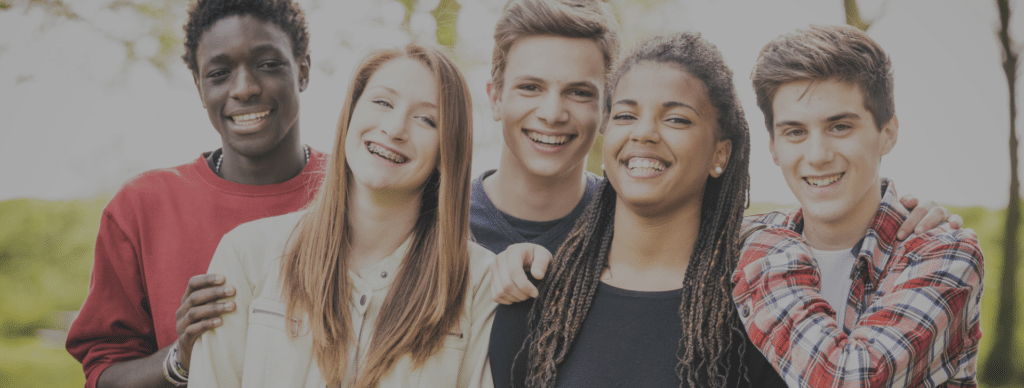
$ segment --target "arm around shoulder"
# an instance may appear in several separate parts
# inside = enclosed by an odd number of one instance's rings
[[[982,270],[981,252],[971,234],[953,233],[912,238],[895,249],[886,266],[865,297],[858,321],[847,335],[835,319],[834,313],[820,294],[820,278],[809,250],[794,232],[769,229],[755,234],[745,243],[740,264],[734,275],[734,299],[751,339],[791,386],[907,386],[949,384],[972,386],[980,331],[978,325]]]
[[[247,334],[249,307],[253,298],[252,281],[233,240],[233,233],[229,233],[221,241],[212,259],[208,273],[223,274],[236,291],[234,298],[236,310],[222,316],[223,322],[221,326],[204,333],[197,339],[193,348],[189,380],[189,387],[241,387]]]

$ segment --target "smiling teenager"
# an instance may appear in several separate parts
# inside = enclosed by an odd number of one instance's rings
[[[609,81],[608,112],[603,153],[607,178],[560,250],[528,316],[528,335],[499,348],[492,342],[491,354],[502,353],[513,360],[511,380],[498,383],[502,386],[551,387],[655,387],[784,386],[780,378],[760,354],[747,341],[730,294],[730,278],[738,255],[736,243],[748,190],[749,132],[732,83],[732,76],[716,47],[690,32],[651,39],[641,45],[618,65]]]
[[[100,225],[89,294],[67,337],[67,350],[83,364],[87,387],[155,387],[184,385],[193,343],[200,333],[220,324],[218,316],[235,308],[234,304],[214,302],[236,291],[223,285],[224,277],[204,275],[218,242],[226,232],[247,221],[296,211],[306,204],[320,185],[325,155],[300,143],[299,118],[299,93],[307,87],[309,74],[308,35],[302,10],[292,1],[200,0],[192,5],[187,23],[184,61],[192,71],[199,96],[213,126],[220,135],[223,147],[182,166],[146,172],[126,182],[104,210]]]
[[[878,176],[881,160],[896,144],[899,126],[895,111],[892,67],[888,56],[877,43],[860,30],[847,26],[812,26],[775,39],[763,48],[751,76],[760,109],[764,112],[772,156],[802,207],[791,211],[769,213],[749,220],[754,230],[745,243],[741,260],[732,281],[737,285],[732,294],[751,339],[792,387],[977,386],[976,369],[984,266],[977,236],[970,230],[955,230],[944,224],[900,241],[896,230],[909,214],[897,201],[895,182]]]
[[[493,254],[469,240],[469,198],[472,134],[471,99],[464,78],[451,60],[438,49],[410,43],[407,47],[372,52],[357,68],[345,102],[323,188],[305,211],[246,223],[225,236],[210,265],[210,273],[223,273],[238,291],[232,299],[238,310],[223,316],[225,324],[204,334],[196,343],[190,387],[425,387],[491,387],[486,359],[487,339],[495,305],[490,299],[488,280]]]

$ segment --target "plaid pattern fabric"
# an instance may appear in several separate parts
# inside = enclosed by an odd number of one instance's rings
[[[851,276],[853,282],[847,303],[845,323],[837,323],[835,312],[820,294],[820,276],[809,247],[802,237],[803,219],[801,209],[747,218],[747,227],[760,226],[744,242],[740,262],[734,274],[734,300],[751,340],[775,367],[791,387],[976,387],[976,367],[978,344],[982,334],[979,326],[983,271],[983,256],[976,236],[972,230],[952,230],[946,224],[901,242],[894,237],[908,213],[899,203],[892,181],[883,180],[881,204],[864,238],[854,252],[857,257]]]

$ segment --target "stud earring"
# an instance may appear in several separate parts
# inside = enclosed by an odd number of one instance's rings
[[[723,168],[720,166],[716,166],[714,170],[716,174],[720,174],[719,175],[723,173]]]

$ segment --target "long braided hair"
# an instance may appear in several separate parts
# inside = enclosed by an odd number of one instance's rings
[[[708,99],[718,114],[718,139],[732,139],[732,153],[724,174],[716,178],[708,177],[703,198],[699,233],[682,283],[682,302],[678,311],[682,327],[677,374],[688,386],[704,385],[718,387],[727,385],[726,376],[743,374],[742,365],[733,365],[729,349],[738,348],[741,354],[746,351],[742,333],[743,328],[731,297],[731,276],[740,254],[736,242],[749,194],[749,130],[732,81],[733,75],[716,47],[693,31],[649,39],[621,61],[609,79],[604,112],[610,111],[611,99],[620,78],[641,62],[663,63],[676,66],[704,82]],[[555,384],[558,365],[566,359],[592,303],[608,258],[612,238],[616,198],[615,188],[606,179],[553,260],[547,281],[543,283],[529,316],[530,335],[515,362],[527,362],[527,387],[549,387]]]

